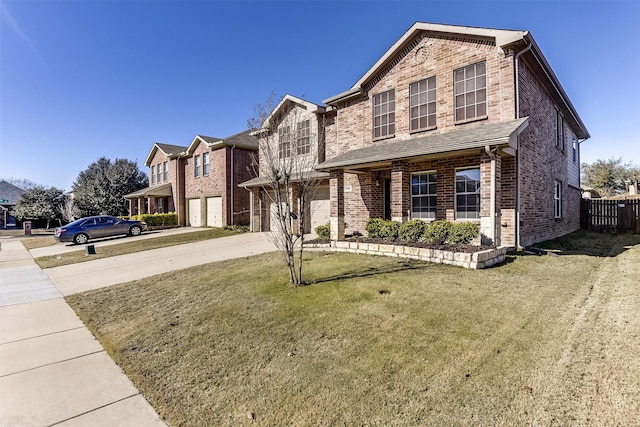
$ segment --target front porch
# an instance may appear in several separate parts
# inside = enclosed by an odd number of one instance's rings
[[[144,214],[165,213],[175,212],[175,206],[171,184],[149,187],[123,196],[129,201],[129,216]]]

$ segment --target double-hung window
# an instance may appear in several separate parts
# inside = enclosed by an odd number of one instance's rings
[[[373,139],[392,136],[395,134],[395,92],[393,89],[373,96]]]
[[[564,151],[564,121],[563,117],[560,112],[561,111],[556,111],[556,134],[555,138],[556,142],[556,147]]]
[[[157,183],[160,184],[161,180],[162,173],[161,168],[161,163],[157,164],[156,170],[157,174],[156,173],[157,179]]]
[[[572,157],[574,164],[577,160],[577,156],[578,146],[577,141],[575,137],[573,137],[572,144]]]
[[[203,162],[203,176],[209,176],[210,170],[210,159],[208,151],[202,154]]]
[[[461,219],[478,219],[480,212],[480,168],[456,169],[456,185],[455,189],[456,203],[455,209],[456,213],[456,218]]]
[[[200,176],[201,162],[200,164],[201,160],[200,155],[196,155],[195,157],[194,155],[194,175],[195,177],[199,177]]]
[[[410,131],[422,130],[423,129],[432,128],[436,126],[436,77],[432,77],[410,84],[409,89],[410,119]]]
[[[305,120],[298,123],[297,125],[296,146],[297,154],[306,154],[310,153],[311,144],[310,143],[310,120]]]
[[[562,183],[556,179],[554,182],[554,218],[562,218]]]
[[[168,180],[168,163],[166,160],[163,164],[163,178],[164,182],[167,182]]]
[[[459,122],[477,118],[482,118],[487,116],[487,86],[486,63],[481,62],[458,69],[454,71],[454,91],[455,113],[455,122]]]
[[[152,165],[151,168],[150,179],[151,177],[151,183],[152,185],[155,184],[156,180],[155,171],[155,165]]]
[[[289,126],[283,126],[278,129],[279,134],[278,147],[279,159],[289,158],[291,155],[291,134]]]
[[[421,172],[412,175],[411,188],[411,207],[412,211],[411,216],[412,219],[436,219],[436,202],[437,198],[436,193],[436,172]]]

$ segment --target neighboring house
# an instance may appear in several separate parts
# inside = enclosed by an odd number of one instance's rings
[[[300,200],[298,192],[300,182],[314,182],[310,196],[305,207],[305,232],[309,233],[319,225],[326,225],[329,221],[329,198],[328,173],[315,171],[317,164],[323,161],[325,153],[324,146],[325,108],[300,98],[286,94],[261,125],[261,129],[254,132],[259,141],[259,168],[255,167],[258,177],[254,171],[254,178],[239,184],[251,192],[251,231],[275,231],[276,200],[271,171],[275,168],[279,172],[290,171],[292,185],[291,194],[285,195],[290,201],[292,210],[296,215],[296,227],[299,227]]]
[[[183,146],[155,143],[146,159],[145,164],[149,169],[149,187],[125,196],[129,201],[131,215],[142,213],[162,213],[175,212],[178,217],[178,224],[185,226],[219,226],[249,223],[249,193],[243,189],[238,188],[237,184],[250,177],[249,167],[253,153],[257,151],[257,139],[245,131],[224,139],[197,135],[189,146]]]
[[[15,205],[25,191],[18,187],[5,181],[0,181],[0,228],[12,227],[16,226],[16,219],[12,214]]]
[[[316,169],[330,173],[331,240],[342,239],[348,233],[363,232],[368,218],[385,218],[402,221],[418,218],[427,221],[438,219],[476,222],[480,227],[483,242],[524,246],[571,232],[580,227],[580,143],[591,136],[532,36],[527,32],[423,23],[416,23],[348,90],[325,100],[328,113],[337,114],[326,127],[326,159]]]

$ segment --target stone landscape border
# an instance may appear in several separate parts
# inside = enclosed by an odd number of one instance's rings
[[[318,243],[304,244],[310,248],[329,250],[337,252],[344,252],[415,259],[436,263],[452,265],[470,269],[482,269],[491,267],[501,264],[505,261],[507,252],[509,248],[505,246],[473,252],[457,252],[438,249],[414,247],[401,245],[373,243],[341,241],[335,241],[330,243]]]

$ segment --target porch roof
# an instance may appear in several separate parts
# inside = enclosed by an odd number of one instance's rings
[[[351,150],[319,164],[315,169],[325,171],[333,169],[341,169],[350,167],[370,165],[433,155],[456,152],[490,146],[511,145],[515,147],[515,139],[529,123],[529,117],[514,120],[483,125],[472,128],[455,130],[446,133],[429,135],[413,139],[390,143],[383,143],[373,146]]]
[[[298,174],[294,174],[291,180],[293,182],[304,180],[319,180],[329,178],[329,174],[327,172],[311,171],[306,171],[302,177]],[[265,177],[260,176],[244,182],[238,185],[239,187],[246,188],[257,187],[270,186],[271,180]]]
[[[148,187],[126,195],[124,197],[125,199],[129,199],[141,197],[158,196],[162,197],[171,196],[171,184],[170,184],[159,185],[161,186]]]

